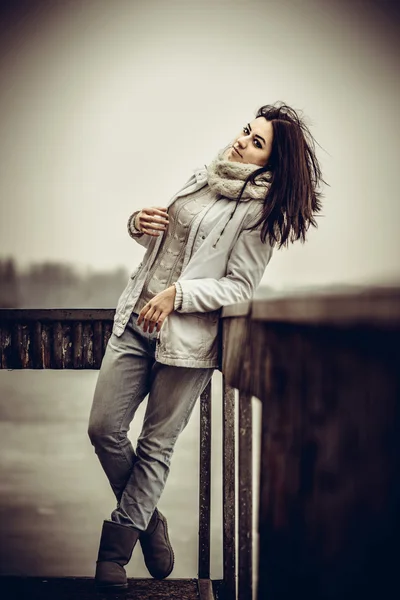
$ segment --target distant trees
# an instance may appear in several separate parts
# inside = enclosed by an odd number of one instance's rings
[[[48,261],[31,264],[26,270],[18,269],[14,257],[0,259],[0,308],[115,308],[119,297],[127,283],[129,276],[127,269],[120,267],[108,272],[89,269],[84,273],[80,273],[73,265],[54,261]],[[263,285],[257,292],[256,297],[273,290]]]
[[[89,271],[84,274],[79,273],[73,265],[52,261],[32,264],[26,270],[18,269],[13,257],[0,260],[0,308],[114,308],[120,295],[128,280],[129,273],[125,268],[119,267],[109,272],[102,272]]]
[[[13,258],[8,258],[4,259],[0,259],[0,307],[7,308],[19,307],[19,300],[18,277],[15,262]]]

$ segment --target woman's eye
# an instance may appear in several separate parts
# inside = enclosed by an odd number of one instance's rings
[[[262,148],[261,143],[260,144],[259,140],[255,139],[254,142],[256,146],[256,147],[261,148]]]
[[[244,133],[248,134],[249,132],[248,128],[245,126],[244,128],[243,126],[243,131]]]

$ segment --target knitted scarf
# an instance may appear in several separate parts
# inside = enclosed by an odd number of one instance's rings
[[[236,200],[247,177],[256,170],[260,168],[259,166],[252,164],[226,160],[222,157],[229,146],[219,151],[215,159],[207,166],[207,178],[210,188],[219,195],[231,199]],[[268,177],[268,173],[263,173],[254,179],[256,183],[249,182],[246,186],[240,201],[247,201],[251,199],[264,199],[266,195],[266,191],[270,184]]]

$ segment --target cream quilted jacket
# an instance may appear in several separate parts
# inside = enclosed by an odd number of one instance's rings
[[[209,204],[197,215],[191,226],[181,273],[177,283],[182,293],[182,305],[166,318],[158,334],[155,358],[159,362],[170,365],[192,367],[221,367],[219,318],[222,307],[250,299],[257,288],[272,254],[272,249],[268,242],[263,244],[260,239],[260,227],[253,231],[243,231],[244,227],[255,221],[262,206],[262,200],[244,200],[239,202],[232,217],[235,200],[214,197],[214,201]],[[147,249],[142,261],[132,273],[119,299],[114,317],[113,332],[116,336],[122,335],[141,291],[147,274],[156,256],[162,237],[130,232],[132,238]],[[195,170],[193,175],[173,197],[167,205],[171,205],[176,198],[192,193],[207,184],[206,166]]]

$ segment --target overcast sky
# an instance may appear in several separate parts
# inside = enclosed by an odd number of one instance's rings
[[[400,281],[400,203],[397,177],[400,153],[398,12],[387,2],[355,2],[299,1],[154,1],[37,1],[17,2],[3,14],[1,35],[0,156],[0,257],[14,256],[21,266],[46,259],[63,260],[83,268],[110,269],[120,265],[133,270],[144,250],[127,235],[126,222],[132,211],[150,205],[164,205],[191,174],[193,169],[209,162],[254,115],[259,106],[281,100],[303,112],[318,144],[317,150],[325,179],[329,182],[318,229],[310,231],[308,242],[275,252],[262,283],[278,288],[318,284]]]

